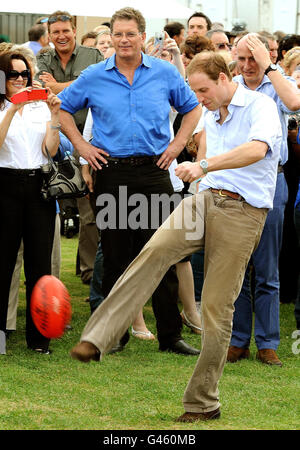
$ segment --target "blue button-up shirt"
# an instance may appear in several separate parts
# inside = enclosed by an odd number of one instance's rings
[[[256,89],[256,91],[266,94],[274,100],[277,106],[278,111],[282,129],[282,139],[280,155],[280,164],[283,165],[287,162],[288,158],[288,148],[287,139],[288,131],[287,127],[288,115],[295,112],[287,108],[278,95],[273,86],[269,78],[265,75],[262,80],[260,85]],[[237,75],[239,76],[234,77],[234,81],[237,81],[243,84],[243,86],[249,89],[245,83],[244,79],[242,75]],[[297,90],[296,81],[291,77],[286,76],[282,75],[287,79],[295,86],[295,90]],[[267,116],[264,120],[269,120]]]
[[[168,147],[170,140],[169,112],[172,105],[180,114],[186,114],[198,105],[197,98],[175,67],[169,63],[142,53],[142,63],[135,71],[134,79],[131,85],[123,74],[119,72],[115,62],[115,55],[103,62],[91,66],[84,70],[76,81],[59,94],[62,103],[61,108],[72,114],[83,108],[90,108],[93,116],[92,144],[107,151],[111,157],[121,157],[149,155],[159,155]]]
[[[261,160],[245,167],[209,172],[202,180],[199,186],[199,192],[209,188],[224,189],[238,193],[251,205],[260,208],[272,208],[277,176],[278,163],[282,136],[280,122],[276,106],[273,100],[267,96],[245,88],[240,83],[228,107],[228,114],[221,126],[218,122],[221,116],[219,110],[213,111],[205,110],[204,123],[206,132],[207,158],[225,153],[240,145],[253,141],[265,142],[269,147],[265,157]]]

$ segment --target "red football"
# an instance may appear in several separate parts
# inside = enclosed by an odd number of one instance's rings
[[[42,335],[50,339],[53,338],[58,338],[62,336],[71,318],[71,306],[69,293],[64,284],[57,278],[51,275],[45,275],[38,280],[32,292],[31,301],[31,314],[36,327]]]

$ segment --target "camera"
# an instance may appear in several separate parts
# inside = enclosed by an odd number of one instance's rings
[[[155,48],[158,44],[161,50],[162,49],[164,42],[165,36],[164,32],[157,32],[155,33],[154,44]]]
[[[288,130],[297,130],[298,127],[300,123],[300,115],[298,114],[291,114],[293,115],[289,115],[288,120]]]

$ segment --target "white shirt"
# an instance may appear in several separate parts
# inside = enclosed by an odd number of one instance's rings
[[[42,143],[45,137],[46,131],[46,123],[51,120],[51,114],[47,105],[43,102],[39,101],[24,106],[22,115],[17,111],[12,120],[4,142],[0,150],[0,168],[23,169],[35,169],[48,162],[47,158],[42,152]],[[11,104],[6,100],[4,110],[0,112],[0,124]]]
[[[207,153],[207,158],[227,152],[242,144],[255,140],[265,142],[268,146],[268,151],[263,159],[255,163],[242,168],[221,170],[208,173],[202,180],[199,187],[199,192],[209,188],[223,189],[239,193],[252,206],[260,208],[272,208],[275,190],[282,135],[280,120],[275,101],[267,95],[247,89],[240,82],[228,108],[229,115],[221,126],[218,122],[220,115],[219,110],[213,111],[206,111],[204,121],[206,133]]]

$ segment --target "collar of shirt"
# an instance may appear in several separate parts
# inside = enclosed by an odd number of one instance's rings
[[[76,43],[72,53],[71,57],[73,57],[77,55],[79,49],[79,45]],[[55,48],[53,48],[53,53],[57,60],[58,59],[60,62],[60,58]]]
[[[107,59],[105,70],[108,70],[117,69],[116,62],[116,56],[115,54],[113,55]],[[141,51],[142,58],[141,65],[143,65],[148,68],[150,68],[152,67],[151,60],[148,56],[142,52]]]
[[[228,106],[228,110],[229,114],[226,119],[227,121],[232,114],[232,111],[235,106],[240,107],[241,107],[245,106],[246,102],[245,96],[245,92],[240,83],[235,83],[237,84],[237,88],[233,96],[229,105]],[[212,112],[214,116],[216,123],[220,118],[220,111],[219,109]],[[206,114],[208,111],[207,109],[204,113]]]

